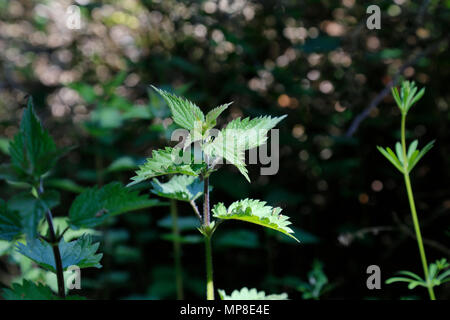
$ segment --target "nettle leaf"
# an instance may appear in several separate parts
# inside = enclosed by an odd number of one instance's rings
[[[235,290],[228,296],[225,291],[220,289],[218,290],[221,300],[288,300],[288,296],[286,293],[278,294],[272,294],[268,295],[263,291],[258,291],[255,288],[251,289],[245,287],[240,290]]]
[[[58,245],[61,255],[63,271],[74,264],[75,265],[81,268],[85,268],[92,267],[101,268],[101,264],[99,263],[102,257],[102,254],[96,254],[99,244],[98,242],[93,244],[90,235],[85,235],[76,240],[67,242],[62,238]],[[43,268],[56,273],[55,257],[54,256],[52,246],[48,243],[36,238],[34,239],[27,239],[27,244],[19,243],[17,246],[18,252],[32,260]]]
[[[223,203],[219,203],[214,206],[212,210],[214,217],[225,220],[232,219],[245,221],[276,230],[298,241],[296,237],[292,235],[293,231],[292,229],[288,227],[291,223],[289,217],[279,214],[282,210],[281,208],[277,207],[266,206],[266,202],[258,200],[248,199],[237,201],[231,204],[227,210]]]
[[[26,109],[24,110],[19,131],[9,145],[9,151],[11,158],[13,168],[21,174],[25,174],[31,176],[35,179],[40,177],[50,170],[55,164],[59,157],[66,153],[68,149],[60,149],[56,147],[55,143],[49,134],[42,126],[34,111],[32,99],[30,98]]]
[[[155,178],[151,183],[154,188],[150,191],[162,197],[183,201],[189,202],[195,200],[203,194],[203,182],[196,177],[192,176],[178,175],[171,178],[168,182],[162,183]]]
[[[286,117],[287,116],[273,117],[268,116],[251,119],[247,118],[243,119],[237,118],[231,121],[226,128],[220,131],[217,137],[212,142],[205,144],[204,151],[208,156],[222,158],[228,162],[236,166],[246,179],[250,182],[245,164],[245,151],[259,146],[267,142],[268,136],[268,132],[278,124],[282,120]]]
[[[181,174],[193,176],[198,176],[204,166],[204,163],[195,164],[191,152],[185,152],[178,148],[173,148],[167,147],[163,150],[154,150],[151,158],[148,158],[144,164],[140,166],[138,171],[136,171],[136,176],[132,177],[133,182],[129,183],[127,186],[133,185],[148,179],[163,175],[174,174]]]
[[[23,280],[23,284],[18,284],[16,283],[12,284],[12,288],[6,289],[4,290],[2,295],[5,300],[58,300],[59,298],[53,294],[52,290],[48,287],[42,284],[37,284],[31,281],[27,280]]]
[[[216,126],[217,119],[223,111],[225,111],[228,107],[228,106],[232,104],[232,102],[231,102],[219,106],[211,110],[207,113],[205,122],[206,124],[206,128],[210,129]]]
[[[170,93],[152,86],[151,87],[161,95],[168,104],[171,111],[174,122],[185,129],[192,130],[196,122],[201,122],[202,124],[205,120],[205,117],[203,113],[198,106],[197,106],[192,102],[184,98],[182,98]]]
[[[7,204],[4,200],[0,199],[0,239],[3,240],[11,241],[17,237],[22,233],[22,228],[20,216],[18,212],[9,209]]]
[[[60,200],[60,196],[58,192],[53,190],[47,190],[37,198],[30,193],[26,192],[15,195],[8,202],[9,209],[18,212],[20,217],[22,229],[21,231],[29,237],[33,238],[37,237],[37,232],[38,226],[46,211],[59,205]]]
[[[163,204],[156,199],[149,199],[148,195],[139,195],[138,191],[133,191],[123,186],[122,183],[114,182],[100,188],[96,187],[90,188],[79,195],[73,202],[69,212],[70,226],[77,228],[91,228],[100,225],[109,217],[124,213]]]

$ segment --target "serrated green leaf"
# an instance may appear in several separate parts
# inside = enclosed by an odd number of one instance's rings
[[[174,174],[181,174],[193,176],[198,176],[204,166],[202,163],[198,164],[194,163],[193,155],[178,148],[165,147],[167,148],[159,150],[154,150],[151,158],[148,158],[144,164],[140,166],[138,171],[136,171],[136,176],[132,177],[133,182],[129,183],[127,186],[133,185],[148,179],[163,175]]]
[[[163,204],[155,199],[149,199],[148,195],[139,195],[138,191],[133,191],[123,186],[122,183],[114,182],[100,188],[96,187],[88,189],[79,195],[73,202],[69,212],[70,226],[77,228],[91,228],[100,225],[109,217],[128,212]]]
[[[206,120],[205,122],[208,130],[216,126],[217,119],[223,111],[227,109],[229,105],[233,104],[232,103],[231,101],[231,103],[227,103],[219,106],[209,111],[206,116]]]
[[[50,288],[41,284],[37,284],[31,281],[23,280],[23,284],[18,284],[16,283],[12,284],[12,287],[4,290],[2,295],[5,300],[57,300],[59,297],[55,296]]]
[[[289,217],[279,214],[282,210],[281,208],[277,207],[266,206],[266,202],[258,200],[248,199],[233,202],[227,209],[223,203],[219,203],[214,206],[212,210],[214,217],[226,220],[230,219],[246,221],[252,223],[276,230],[298,241],[299,240],[292,235],[293,230],[288,227],[291,223]]]
[[[240,290],[235,290],[228,296],[225,291],[220,289],[218,290],[221,300],[288,300],[288,296],[286,293],[278,294],[272,294],[268,295],[263,291],[258,291],[255,288],[249,289],[245,287]]]
[[[152,180],[151,185],[152,183],[153,188],[151,192],[162,197],[183,201],[189,202],[195,200],[203,194],[203,182],[196,177],[192,176],[181,175],[177,175],[172,177],[168,182],[164,183],[159,182],[156,178]]]
[[[0,239],[3,240],[11,241],[22,233],[22,228],[21,221],[19,213],[8,208],[7,204],[4,200],[0,199]]]
[[[65,270],[69,267],[75,265],[81,268],[86,268],[90,267],[101,268],[100,261],[102,257],[102,254],[96,254],[99,244],[100,243],[92,243],[91,236],[86,234],[76,240],[67,242],[62,238],[58,245],[61,256],[63,270]],[[36,238],[34,239],[27,239],[27,244],[18,243],[17,248],[18,252],[32,260],[43,268],[56,273],[56,266],[52,246],[48,243]]]
[[[195,122],[199,122],[203,123],[205,121],[205,117],[203,113],[198,106],[197,106],[192,102],[184,98],[182,98],[170,93],[152,86],[151,87],[161,95],[168,104],[171,111],[174,122],[180,126],[186,129],[190,130],[194,129]]]
[[[210,157],[216,157],[224,159],[229,163],[235,165],[238,169],[246,178],[250,182],[247,170],[245,167],[245,151],[259,146],[267,142],[268,136],[268,132],[278,124],[282,120],[286,117],[286,115],[279,117],[272,117],[268,116],[251,119],[247,118],[243,119],[237,118],[231,121],[226,128],[220,131],[217,137],[212,142],[205,144],[203,151]]]
[[[35,181],[51,169],[55,164],[59,157],[69,150],[67,149],[60,149],[56,147],[55,143],[49,134],[42,126],[34,111],[32,99],[30,98],[26,109],[24,110],[19,131],[9,145],[9,151],[11,158],[13,168],[22,174],[25,174]]]

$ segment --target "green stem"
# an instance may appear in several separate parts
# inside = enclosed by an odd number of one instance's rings
[[[214,300],[214,294],[213,271],[212,257],[211,238],[211,234],[205,234],[205,244],[206,266],[206,277],[207,283],[206,287],[207,295],[207,300]],[[210,216],[209,193],[209,178],[204,176],[204,201],[203,208],[204,212],[203,217],[204,221],[203,222],[205,228],[209,230],[210,222]]]
[[[214,300],[214,292],[213,273],[212,256],[211,239],[209,236],[205,236],[205,241],[206,263],[207,283],[206,287],[207,291],[207,300]]]
[[[427,283],[428,292],[431,300],[436,300],[434,292],[433,287],[429,281],[428,265],[424,248],[423,243],[419,222],[415,205],[414,197],[410,181],[406,149],[405,128],[406,117],[406,113],[402,113],[401,130],[401,139],[403,158],[403,165],[404,177],[411,213],[413,222],[422,263],[425,279]]]
[[[173,244],[174,257],[175,271],[176,287],[177,293],[177,300],[183,300],[183,281],[182,276],[181,255],[181,251],[180,238],[179,240],[180,235],[178,225],[178,216],[177,209],[176,200],[171,199],[170,201],[172,222]]]
[[[49,240],[54,255],[56,271],[58,291],[58,296],[61,298],[65,298],[65,289],[63,269],[62,264],[62,260],[59,248],[59,240],[56,234],[53,222],[53,217],[50,208],[47,207],[45,203],[44,204],[46,207],[46,212],[45,217],[48,225],[49,231]],[[39,200],[44,191],[42,179],[38,188],[38,195]]]

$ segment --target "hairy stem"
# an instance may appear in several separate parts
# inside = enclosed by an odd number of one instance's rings
[[[170,202],[172,222],[173,244],[174,260],[177,297],[178,300],[183,300],[183,281],[182,276],[181,255],[181,248],[179,236],[180,236],[178,225],[178,217],[176,201],[177,200],[171,199]]]
[[[44,204],[46,207],[46,215],[45,215],[49,230],[49,241],[52,247],[53,252],[55,261],[56,272],[57,280],[58,292],[58,296],[65,299],[65,290],[63,269],[61,256],[59,248],[59,239],[57,239],[53,222],[53,217],[50,209]],[[38,191],[38,196],[42,195],[44,191],[42,179],[39,184]]]
[[[48,208],[46,215],[46,219],[48,224],[50,236],[50,240],[52,247],[55,260],[56,271],[58,290],[58,296],[65,299],[65,289],[62,262],[61,256],[59,248],[59,242],[56,236],[53,224],[53,219],[51,211]]]
[[[212,254],[211,241],[211,237],[209,236],[205,236],[205,241],[206,263],[207,283],[206,287],[207,291],[207,300],[214,300],[214,292],[213,273]]]
[[[403,159],[403,167],[405,184],[409,203],[417,241],[421,258],[425,279],[427,283],[428,292],[431,300],[436,300],[432,285],[429,282],[429,278],[428,265],[425,252],[419,223],[412,189],[408,170],[408,166],[406,148],[405,129],[406,115],[405,113],[402,114],[401,129],[401,139]]]
[[[209,198],[209,179],[210,178],[206,177],[204,179],[204,200],[203,209],[204,213],[203,217],[204,221],[204,225],[209,226],[210,224],[210,217]]]
[[[206,277],[207,283],[206,287],[207,295],[207,300],[214,300],[214,293],[213,272],[212,257],[211,238],[211,234],[207,234],[205,237],[205,244],[206,266]],[[210,217],[209,194],[209,178],[204,176],[204,200],[203,207],[204,211],[203,216],[204,222],[203,220],[204,227],[209,228],[210,224]]]

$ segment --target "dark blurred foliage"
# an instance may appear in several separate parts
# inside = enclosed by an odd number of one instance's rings
[[[350,137],[345,134],[353,121],[400,71],[400,76],[417,82],[419,87],[426,86],[426,95],[410,112],[407,125],[409,138],[417,137],[422,145],[435,138],[436,146],[415,169],[412,179],[429,262],[450,255],[449,224],[450,199],[449,73],[448,28],[450,19],[450,1],[425,0],[365,1],[346,0],[264,1],[227,0],[213,1],[112,1],[81,0],[75,3],[82,9],[82,29],[73,31],[66,27],[66,9],[72,1],[0,1],[0,148],[6,153],[8,141],[16,133],[27,96],[32,94],[39,115],[60,146],[73,145],[79,146],[61,161],[51,180],[54,187],[66,190],[55,215],[65,216],[72,200],[83,188],[116,180],[127,182],[135,167],[154,149],[166,144],[175,125],[170,122],[168,108],[149,88],[149,84],[170,89],[194,101],[206,111],[222,103],[234,101],[225,121],[237,116],[289,115],[280,125],[280,170],[275,176],[259,176],[259,166],[250,166],[251,185],[229,165],[212,177],[212,201],[230,202],[243,197],[260,198],[282,207],[295,224],[300,245],[251,225],[225,223],[213,238],[216,287],[228,291],[246,286],[269,292],[288,292],[290,298],[302,298],[302,291],[295,284],[305,280],[317,259],[331,286],[322,299],[371,298],[384,299],[411,296],[426,298],[426,290],[409,291],[406,286],[382,284],[382,290],[369,291],[366,286],[366,267],[374,263],[381,267],[383,281],[397,271],[407,269],[421,274],[419,255],[411,229],[410,216],[402,178],[376,150],[375,145],[393,145],[399,134],[400,116],[390,95],[384,97]],[[83,272],[84,292],[91,298],[175,298],[171,242],[164,221],[169,213],[166,206],[119,217],[102,228],[103,269]],[[204,296],[204,251],[187,219],[182,258],[187,298],[199,298]],[[381,30],[367,30],[366,9],[369,4],[379,4],[382,13]],[[18,270],[3,256],[0,279],[5,285]],[[0,197],[7,199],[18,190],[1,181]],[[450,292],[448,285],[435,290],[440,299],[449,299]],[[187,205],[179,204],[180,214],[189,218],[192,214]]]

